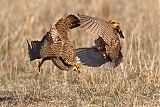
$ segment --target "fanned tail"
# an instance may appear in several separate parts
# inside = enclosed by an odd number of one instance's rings
[[[31,43],[30,45],[27,39],[28,48],[28,52],[30,59],[30,61],[32,61],[36,59],[40,59],[41,57],[40,52],[42,43],[40,42],[42,41],[31,41]]]
[[[95,46],[87,48],[79,48],[75,50],[76,52],[76,54],[82,64],[85,65],[94,67],[98,67],[106,63],[112,61],[110,59],[106,58],[104,58],[102,54],[101,54]]]
[[[92,46],[94,47],[86,48],[79,48],[75,50],[76,52],[76,54],[82,64],[85,65],[94,67],[98,67],[103,65],[104,64],[114,68],[118,66],[123,60],[123,56],[121,52],[120,51],[118,56],[116,56],[118,57],[112,60],[108,57],[110,56],[106,56],[106,58],[104,58],[104,56],[100,53],[96,47],[97,46]]]

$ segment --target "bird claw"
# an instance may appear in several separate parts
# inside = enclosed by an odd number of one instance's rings
[[[75,71],[79,74],[80,72],[80,70]]]
[[[80,64],[75,64],[73,68],[73,70],[79,73],[80,73],[80,69],[79,71],[80,67]]]

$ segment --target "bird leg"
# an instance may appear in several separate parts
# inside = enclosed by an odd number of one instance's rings
[[[44,61],[49,60],[51,59],[48,57],[46,57],[44,58],[40,61],[36,62],[35,69],[35,70],[39,75],[40,71],[40,68],[42,65]]]

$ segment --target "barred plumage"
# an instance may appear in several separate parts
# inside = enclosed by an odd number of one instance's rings
[[[66,63],[65,62],[62,58],[63,57],[57,57],[55,58],[51,58],[52,61],[59,69],[64,70],[69,70],[71,66],[72,65],[70,65]]]
[[[110,61],[109,60],[108,58],[110,58],[110,60],[113,64],[114,62],[116,67],[122,60],[123,58],[123,56],[121,52],[121,47],[120,40],[118,36],[119,34],[121,38],[125,38],[124,37],[121,30],[120,31],[120,27],[114,24],[120,24],[117,22],[118,23],[107,22],[99,18],[92,17],[84,15],[80,15],[78,14],[80,21],[80,28],[87,32],[90,32],[96,35],[98,35],[98,38],[94,41],[96,46],[99,51],[104,57],[105,58],[107,58],[106,62]],[[86,49],[84,50],[83,50],[86,54],[88,53]],[[79,57],[81,57],[80,54],[81,53],[78,53]],[[81,51],[82,52],[82,48]]]
[[[56,24],[51,26],[51,28],[43,37],[41,41],[31,41],[31,45],[30,45],[27,40],[28,46],[28,47],[30,59],[32,61],[36,59],[38,59],[43,58],[41,62],[40,61],[37,68],[40,72],[40,68],[44,61],[47,60],[52,60],[58,68],[67,70],[70,68],[75,68],[77,64],[75,53],[75,51],[72,44],[69,39],[68,34],[68,30],[79,26],[80,25],[80,21],[79,20],[76,16],[72,15],[69,15],[65,18],[63,18],[59,20]],[[62,66],[67,66],[65,67],[60,67]]]

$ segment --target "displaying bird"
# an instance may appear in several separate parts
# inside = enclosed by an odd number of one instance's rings
[[[120,25],[118,21],[114,20],[108,21],[108,22],[103,20],[100,18],[92,17],[78,14],[78,15],[80,22],[80,28],[84,30],[83,31],[87,32],[91,32],[93,34],[98,35],[98,38],[94,40],[95,46],[88,48],[82,48],[76,49],[77,56],[80,58],[81,63],[85,64],[83,65],[94,66],[98,66],[102,65],[107,62],[110,62],[113,67],[115,67],[119,65],[122,61],[123,60],[123,56],[121,52],[121,48],[122,48],[119,37],[124,39],[124,36],[120,28]]]
[[[59,69],[66,70],[72,69],[79,72],[79,68],[80,66],[76,59],[76,54],[72,44],[70,40],[69,41],[68,32],[69,30],[77,27],[80,26],[80,22],[78,18],[75,16],[71,14],[64,18],[61,18],[56,24],[52,24],[52,25],[49,31],[45,34],[41,40],[42,41],[31,41],[31,43],[30,45],[27,39],[28,47],[28,51],[30,59],[30,61],[32,61],[36,59],[42,59],[41,61],[36,64],[35,69],[36,71],[40,72],[40,68],[42,65],[44,61],[48,60],[52,60],[52,61]]]

